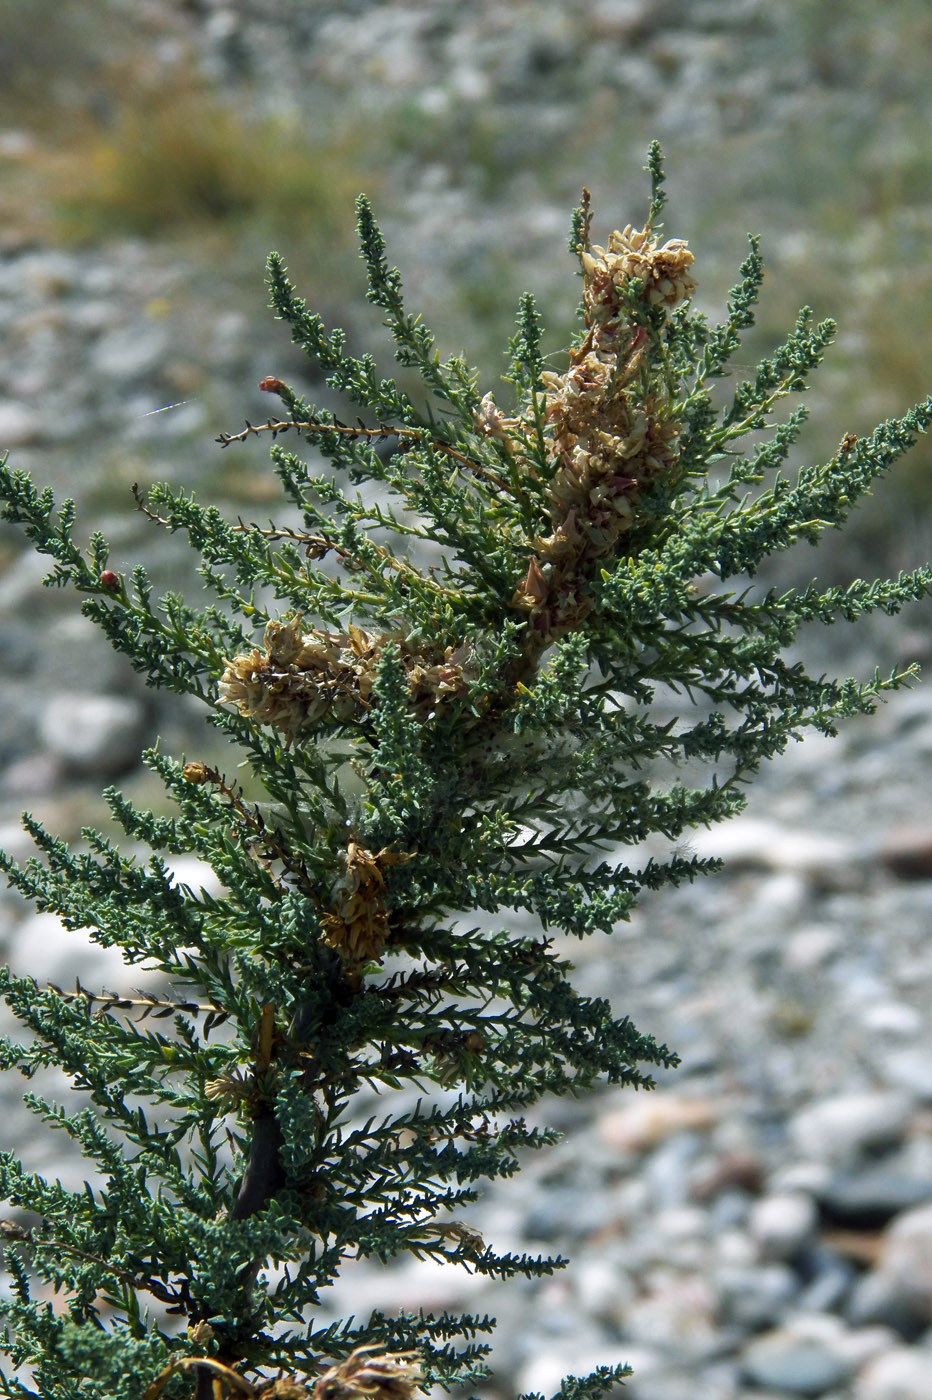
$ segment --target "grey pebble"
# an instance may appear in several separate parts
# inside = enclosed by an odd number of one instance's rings
[[[901,1290],[896,1287],[893,1282],[877,1270],[870,1270],[859,1278],[852,1287],[845,1306],[844,1315],[849,1325],[855,1328],[876,1324],[888,1327],[905,1340],[914,1342],[921,1334],[926,1323],[903,1298]]]
[[[772,1324],[795,1299],[799,1290],[799,1281],[793,1270],[785,1263],[751,1266],[720,1266],[712,1276],[718,1295],[724,1320],[748,1332],[755,1331]]]
[[[850,1228],[869,1230],[883,1227],[895,1215],[932,1199],[932,1178],[905,1175],[891,1167],[878,1166],[852,1173],[834,1174],[818,1193],[819,1203],[824,1217],[837,1224]]]
[[[757,1338],[746,1347],[741,1361],[744,1377],[755,1385],[768,1386],[793,1396],[814,1397],[823,1396],[834,1387],[847,1384],[854,1370],[852,1362],[834,1345],[832,1336],[798,1326],[774,1330]]]

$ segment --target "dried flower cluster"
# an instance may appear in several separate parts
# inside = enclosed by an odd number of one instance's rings
[[[375,855],[351,840],[343,857],[345,870],[336,887],[330,909],[322,915],[326,941],[339,952],[349,977],[357,978],[366,962],[378,956],[384,948],[388,929],[388,913],[385,901],[385,883],[382,870],[391,866],[403,864],[412,859],[412,854],[382,849]]]
[[[218,1400],[231,1400],[235,1397],[244,1397],[248,1400],[412,1400],[423,1379],[422,1367],[415,1352],[379,1352],[375,1346],[361,1346],[352,1351],[344,1360],[324,1371],[311,1386],[293,1376],[283,1375],[257,1386],[228,1366],[209,1356],[176,1358],[160,1372],[145,1392],[142,1400],[158,1400],[170,1379],[180,1371],[203,1371],[209,1373],[212,1395]],[[214,1329],[203,1323],[199,1328],[188,1328],[188,1336],[197,1342],[208,1341],[214,1336]]]
[[[588,606],[582,588],[581,567],[614,554],[618,540],[636,522],[635,503],[640,488],[676,471],[678,425],[661,376],[651,372],[658,336],[650,311],[670,309],[695,290],[689,271],[694,259],[682,239],[670,240],[660,248],[648,227],[637,231],[612,232],[607,249],[595,244],[581,252],[585,337],[570,353],[570,365],[564,373],[545,372],[540,378],[545,390],[544,412],[555,469],[546,492],[552,532],[535,540],[536,553],[511,602],[529,615],[542,647],[581,622]],[[485,409],[491,432],[502,431],[490,405]]]
[[[314,1385],[313,1400],[411,1400],[423,1378],[422,1368],[416,1354],[411,1352],[372,1354],[378,1350],[370,1345],[356,1349],[343,1361],[324,1372]]]
[[[372,707],[372,689],[379,659],[387,644],[395,643],[415,711],[426,718],[443,701],[462,692],[470,661],[468,648],[412,643],[402,634],[370,634],[351,625],[345,635],[303,629],[300,613],[286,621],[269,621],[264,633],[265,652],[255,648],[230,660],[220,682],[220,700],[235,704],[241,714],[278,728],[290,743],[302,729],[322,720],[357,724]]]
[[[527,569],[514,591],[510,606],[527,616],[528,630],[516,677],[551,643],[583,622],[589,608],[585,585],[590,565],[615,554],[618,539],[635,525],[639,489],[676,472],[679,425],[654,359],[659,344],[658,317],[693,293],[692,255],[683,240],[673,239],[660,246],[647,225],[637,232],[629,226],[610,235],[607,248],[591,244],[580,253],[586,333],[564,373],[543,372],[543,416],[552,471],[545,496],[550,532],[537,536]],[[242,713],[279,729],[291,743],[299,732],[319,721],[358,722],[372,706],[371,691],[379,657],[388,641],[397,644],[415,712],[427,719],[444,699],[463,692],[471,655],[467,645],[427,648],[409,643],[404,634],[370,634],[351,626],[345,635],[302,630],[300,615],[266,625],[264,655],[258,648],[232,659],[222,677],[220,695]],[[487,393],[473,417],[473,427],[484,437],[500,440],[519,465],[540,405],[529,405],[523,418],[507,418]]]
[[[636,280],[642,284],[640,295],[652,306],[672,307],[693,294],[695,284],[689,270],[695,259],[683,239],[671,239],[660,248],[648,225],[637,232],[629,225],[622,231],[614,231],[610,236],[607,250],[595,244],[580,255],[586,282],[584,296],[587,306],[599,320],[613,319],[617,314],[617,293],[622,292]],[[603,309],[602,314],[596,309],[600,305]]]

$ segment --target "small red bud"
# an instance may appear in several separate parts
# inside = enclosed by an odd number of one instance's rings
[[[282,380],[273,376],[268,376],[259,381],[258,388],[265,392],[280,394],[286,387]]]
[[[99,583],[101,587],[111,590],[117,589],[120,584],[120,576],[112,570],[106,569],[99,574]]]

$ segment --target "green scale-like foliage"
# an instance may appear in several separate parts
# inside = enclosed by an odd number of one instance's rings
[[[767,556],[840,525],[856,501],[929,424],[932,401],[841,447],[828,463],[781,474],[805,414],[773,415],[820,361],[834,330],[803,312],[783,344],[717,409],[713,394],[752,319],[763,267],[754,241],[721,325],[711,326],[690,304],[692,256],[680,241],[658,242],[663,196],[659,151],[651,149],[653,196],[647,226],[592,245],[587,197],[574,217],[571,242],[583,283],[580,329],[560,370],[546,368],[534,298],[522,297],[508,372],[512,402],[500,407],[460,357],[442,361],[424,324],[407,312],[368,202],[357,204],[369,299],[384,315],[401,365],[423,381],[415,399],[303,305],[275,254],[268,261],[273,308],[354,417],[347,423],[267,379],[285,413],[221,441],[271,435],[273,464],[300,527],[246,525],[160,485],[136,502],[157,525],[187,532],[214,603],[201,609],[172,594],[154,602],[144,570],[115,574],[99,534],[84,552],[73,542],[73,510],[4,465],[3,511],[54,564],[47,583],[77,588],[89,615],[151,684],[198,697],[242,757],[249,792],[208,763],[147,754],[176,807],[158,818],[109,792],[116,823],[154,853],[143,863],[91,830],[75,852],[27,818],[39,854],[22,868],[3,856],[7,878],[39,906],[173,984],[172,998],[119,998],[91,988],[68,994],[5,970],[1,990],[26,1035],[0,1044],[0,1064],[25,1076],[56,1066],[85,1097],[78,1113],[29,1095],[35,1114],[70,1137],[93,1169],[80,1193],[27,1174],[10,1151],[0,1156],[0,1196],[35,1220],[6,1226],[13,1291],[5,1305],[12,1373],[0,1394],[53,1399],[310,1393],[322,1368],[362,1346],[419,1354],[427,1380],[472,1385],[482,1378],[490,1319],[384,1312],[324,1327],[314,1310],[348,1256],[426,1256],[495,1277],[548,1274],[561,1260],[501,1254],[457,1218],[483,1181],[513,1174],[522,1152],[554,1141],[521,1116],[545,1094],[578,1094],[600,1083],[651,1087],[650,1069],[677,1059],[600,999],[578,996],[549,933],[610,933],[645,890],[691,880],[716,866],[684,853],[683,836],[741,809],[744,783],[791,740],[872,708],[913,671],[861,681],[815,678],[785,656],[803,623],[895,611],[929,591],[929,569],[841,589],[756,592],[747,582]],[[167,857],[194,852],[217,872],[222,895],[174,884]],[[565,1383],[562,1395],[595,1397],[621,1377],[623,1367]],[[641,843],[663,836],[670,854],[645,861]]]

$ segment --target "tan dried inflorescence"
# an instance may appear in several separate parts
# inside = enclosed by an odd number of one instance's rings
[[[616,298],[611,294],[605,294],[608,281],[620,292],[636,279],[643,284],[641,294],[650,305],[672,307],[692,294],[696,286],[689,271],[694,259],[684,240],[674,239],[659,247],[649,227],[636,231],[629,225],[622,231],[612,231],[606,249],[594,244],[580,255],[587,286],[585,296],[587,304],[604,306],[609,317],[614,315]]]
[[[422,1368],[414,1352],[373,1354],[373,1347],[359,1347],[352,1352],[348,1358],[324,1372],[314,1385],[313,1400],[411,1400],[424,1378]]]
[[[681,239],[660,244],[649,226],[612,232],[607,247],[588,245],[580,252],[586,332],[564,373],[542,373],[543,395],[519,418],[507,418],[487,393],[474,413],[474,428],[484,438],[498,441],[519,469],[542,416],[550,467],[545,496],[547,518],[511,599],[511,606],[526,616],[528,626],[521,657],[508,675],[514,682],[531,673],[546,646],[583,622],[589,607],[587,587],[594,565],[617,556],[619,540],[644,524],[643,487],[675,479],[679,460],[679,424],[661,359],[664,314],[693,293],[692,254]],[[280,729],[288,742],[318,722],[357,723],[373,708],[373,685],[380,656],[389,643],[396,645],[414,713],[425,721],[450,697],[462,695],[476,672],[469,646],[433,644],[398,632],[370,634],[351,625],[345,634],[303,629],[300,614],[285,621],[270,621],[265,629],[264,646],[232,658],[221,677],[220,698],[247,716]],[[538,476],[537,466],[524,462],[528,475]],[[378,938],[360,934],[361,946]]]
[[[364,1346],[355,1349],[346,1359],[323,1372],[312,1385],[297,1376],[283,1374],[257,1385],[252,1383],[237,1371],[211,1357],[178,1357],[163,1369],[146,1391],[143,1400],[158,1400],[169,1380],[179,1371],[200,1370],[207,1372],[212,1383],[211,1394],[226,1400],[244,1396],[249,1400],[412,1400],[424,1378],[420,1362],[415,1352],[380,1352],[374,1346]],[[212,1328],[194,1337],[196,1341],[207,1340]],[[189,1328],[189,1335],[195,1335],[196,1329]]]
[[[382,872],[385,868],[406,863],[412,858],[411,854],[383,849],[374,855],[354,841],[350,841],[343,857],[344,871],[337,884],[330,907],[322,916],[326,941],[337,950],[350,977],[358,977],[364,964],[379,955],[385,946],[388,929],[388,914],[385,898],[385,882]]]
[[[570,353],[570,365],[563,374],[545,372],[540,378],[545,391],[543,416],[555,467],[546,492],[552,530],[534,541],[535,552],[512,600],[513,606],[527,613],[542,646],[581,622],[587,607],[582,587],[582,566],[614,555],[620,538],[637,523],[637,499],[641,487],[672,475],[677,466],[679,424],[672,410],[662,373],[652,373],[651,357],[658,339],[657,309],[671,308],[695,290],[689,270],[694,258],[682,240],[671,240],[660,247],[648,227],[636,232],[630,227],[610,234],[607,249],[594,244],[581,254],[586,335]],[[490,433],[500,437],[504,429],[488,403],[484,410]],[[531,420],[522,425],[527,434]]]
[[[372,710],[372,691],[379,659],[387,644],[396,644],[414,710],[426,718],[440,703],[463,692],[470,659],[469,648],[411,642],[402,634],[371,634],[351,625],[346,633],[329,633],[303,628],[300,613],[286,621],[270,621],[264,631],[264,652],[257,648],[233,658],[226,666],[220,681],[220,700],[235,704],[241,714],[278,728],[290,742],[304,729],[320,721],[353,722]]]

